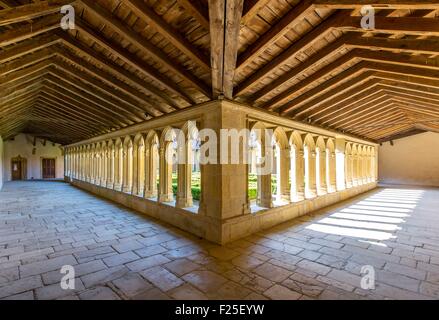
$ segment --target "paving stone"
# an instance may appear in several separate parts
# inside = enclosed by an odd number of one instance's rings
[[[140,259],[141,258],[134,253],[130,251],[122,254],[113,255],[107,258],[103,259],[103,261],[107,266],[112,267],[129,263],[130,262]]]
[[[130,298],[134,297],[144,292],[153,288],[153,286],[142,278],[139,274],[135,273],[128,273],[112,282],[115,287],[119,290],[126,296]]]
[[[136,272],[151,268],[152,267],[165,264],[165,263],[170,262],[170,260],[162,255],[158,254],[160,255],[157,255],[137,260],[126,265],[131,271],[136,271]]]
[[[393,272],[413,278],[421,280],[425,280],[427,272],[425,271],[406,266],[400,264],[386,263],[385,268],[383,269]]]
[[[260,275],[260,276],[275,282],[281,282],[286,279],[291,275],[291,271],[282,268],[269,263],[265,263],[253,270],[256,274]]]
[[[38,274],[37,276],[33,276],[25,278],[20,279],[0,286],[0,298],[4,298],[7,297],[21,293],[41,287],[43,284],[40,276]]]
[[[177,300],[206,300],[208,299],[205,294],[191,285],[186,283],[187,284],[185,284],[174,289],[168,292],[169,296]]]
[[[306,269],[314,272],[321,275],[325,275],[329,273],[331,270],[331,268],[321,264],[312,261],[304,260],[306,259],[302,260],[296,265],[304,269]]]
[[[263,293],[265,294],[264,295],[274,300],[298,300],[302,295],[299,293],[291,290],[283,286],[279,285],[275,285]]]
[[[51,259],[32,263],[30,264],[23,265],[19,267],[20,271],[20,277],[26,277],[34,275],[42,274],[50,271],[57,270],[61,270],[62,267],[68,265],[73,266],[77,264],[76,259],[72,255],[63,256]]]
[[[146,247],[145,247],[141,249],[133,251],[136,253],[136,254],[143,258],[148,257],[166,252],[168,251],[168,250],[160,245],[154,245]]]
[[[71,290],[70,289],[66,290],[62,288],[60,283],[58,283],[42,287],[35,290],[36,298],[39,300],[52,300],[61,298],[65,296],[68,296],[85,289],[80,279],[74,279],[75,287],[75,289]]]
[[[74,266],[75,277],[79,277],[102,270],[107,269],[107,267],[100,259],[95,261],[87,262],[88,263],[79,264]],[[56,271],[49,272],[42,275],[43,280],[44,284],[48,285],[56,283],[59,283],[64,275],[60,273],[60,270],[54,270]]]
[[[179,278],[172,273],[165,269],[159,266],[150,269],[144,270],[146,271],[141,272],[141,275],[155,286],[161,290],[165,292],[175,288],[185,283]]]
[[[164,267],[171,271],[173,273],[179,276],[183,276],[183,275],[191,272],[200,268],[201,267],[197,264],[196,264],[189,260],[182,258],[184,259],[178,259],[170,262],[164,265]]]
[[[106,287],[98,287],[86,291],[80,294],[79,297],[82,300],[120,300],[119,296],[113,291],[110,288]]]
[[[170,300],[170,297],[168,296],[160,290],[156,288],[153,288],[138,295],[132,298],[134,299],[131,300]]]
[[[183,276],[183,279],[205,293],[215,293],[223,284],[228,281],[224,277],[210,271],[195,271],[190,273]]]
[[[99,271],[89,274],[82,276],[81,279],[85,287],[88,288],[100,284],[104,284],[111,281],[119,278],[123,276],[130,271],[124,266],[117,266],[111,268]]]

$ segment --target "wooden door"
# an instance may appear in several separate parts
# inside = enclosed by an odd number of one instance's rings
[[[43,159],[42,161],[43,179],[55,179],[56,174],[55,173],[55,159]]]
[[[12,180],[14,181],[21,180],[23,179],[22,174],[22,162],[20,161],[12,161]]]

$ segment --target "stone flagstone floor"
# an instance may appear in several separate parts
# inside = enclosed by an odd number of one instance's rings
[[[350,200],[221,247],[197,238],[175,228],[84,192],[62,182],[15,182],[6,184],[0,195],[0,299],[293,299],[439,299],[439,189],[393,188],[381,188]],[[76,273],[75,290],[63,290],[60,285],[60,269],[65,265],[73,265]],[[361,289],[362,268],[369,265],[374,267],[376,279],[375,290]]]

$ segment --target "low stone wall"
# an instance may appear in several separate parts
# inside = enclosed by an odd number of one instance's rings
[[[247,215],[226,220],[222,225],[222,239],[223,243],[227,243],[266,229],[270,228],[282,223],[307,214],[312,212],[348,199],[376,188],[378,183],[374,182],[344,190],[320,196],[316,198],[293,203],[283,206],[257,212],[256,214]]]
[[[99,186],[78,180],[70,180],[72,185],[85,190],[99,196],[115,202],[139,212],[168,223],[192,234],[216,243],[223,244],[233,241],[290,220],[295,218],[350,198],[373,189],[377,187],[377,183],[371,183],[355,187],[345,190],[325,195],[312,199],[275,208],[260,211],[255,214],[249,214],[223,220],[222,223],[201,213],[197,214],[165,204]]]

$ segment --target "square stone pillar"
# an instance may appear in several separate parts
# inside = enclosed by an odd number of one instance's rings
[[[235,129],[239,131],[247,129],[247,119],[246,114],[237,104],[227,101],[215,101],[208,107],[213,109],[211,112],[206,112],[200,122],[200,130],[211,130],[216,133],[217,141],[212,141],[211,145],[216,147],[216,163],[201,164],[202,179],[200,209],[199,214],[204,214],[207,221],[206,226],[206,238],[217,243],[223,243],[231,236],[225,232],[224,226],[226,220],[231,218],[245,215],[250,213],[247,203],[247,182],[248,166],[244,160],[247,155],[242,152],[244,146],[248,146],[247,136],[239,144],[239,149],[242,151],[237,155],[237,149],[230,146],[231,139],[222,139],[229,140],[229,148],[224,152],[221,147],[221,129]],[[239,163],[231,163],[234,156],[239,158]],[[221,163],[221,159],[226,160],[227,163]],[[203,140],[202,145],[207,142]]]

